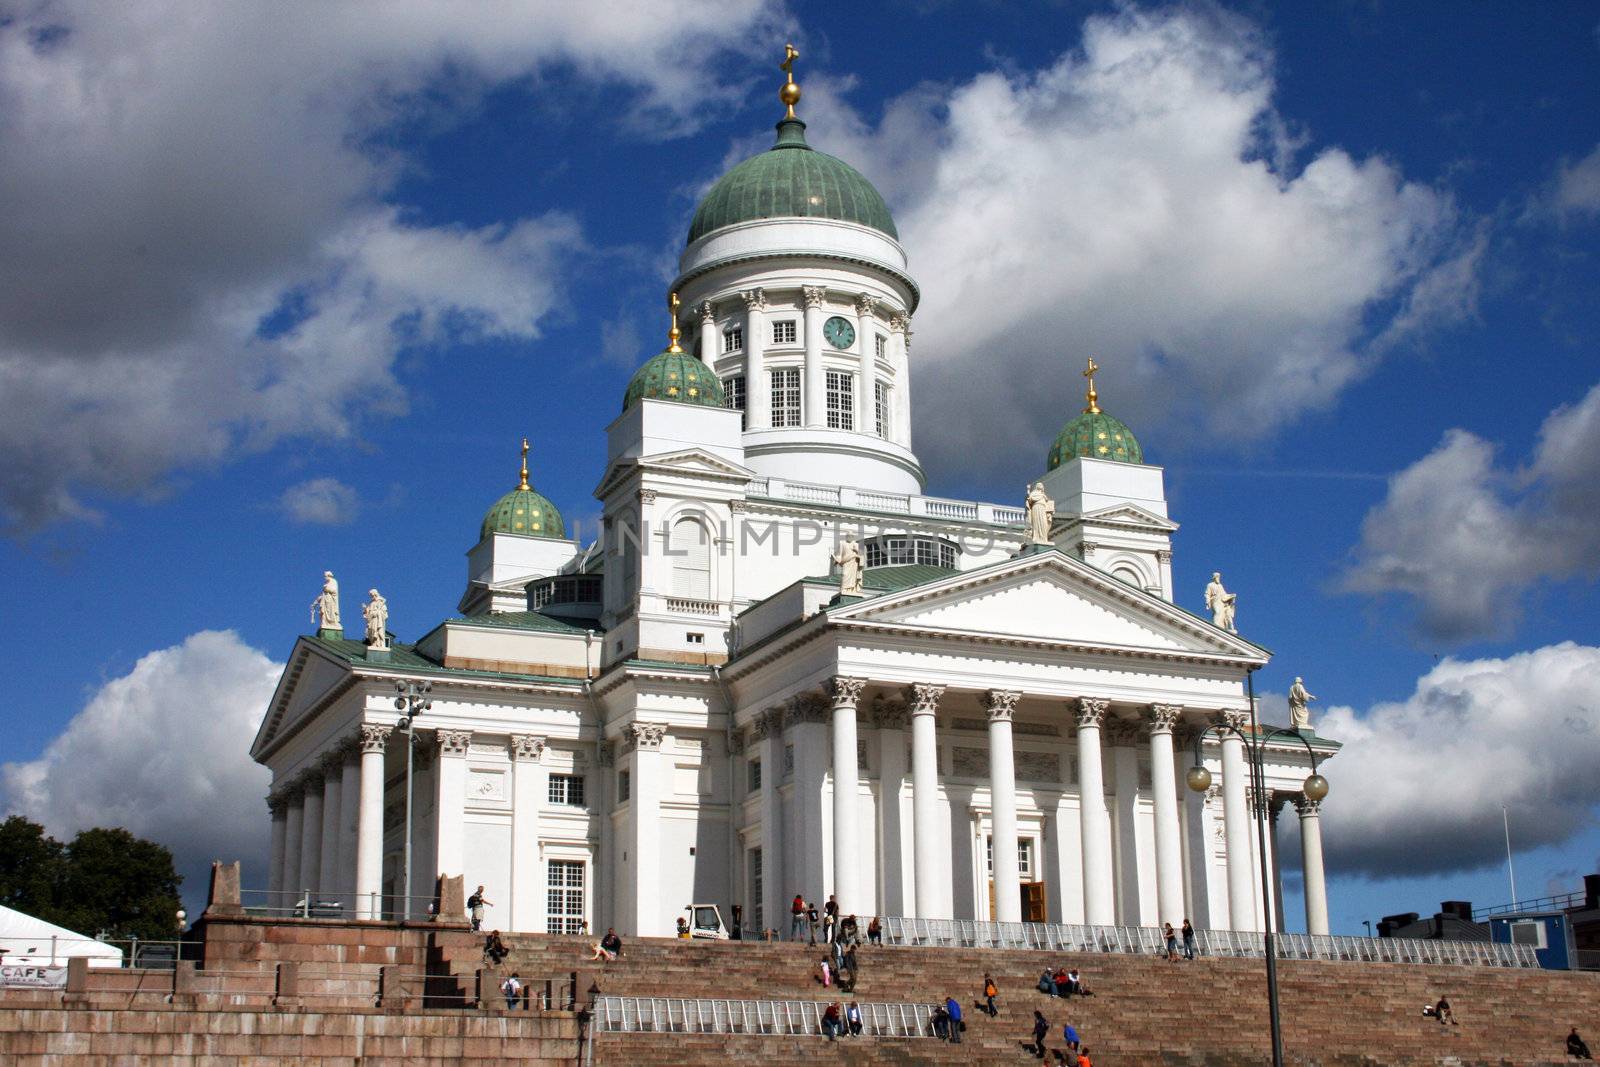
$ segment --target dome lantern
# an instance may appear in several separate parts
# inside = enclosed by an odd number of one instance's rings
[[[1142,447],[1126,425],[1100,408],[1093,377],[1100,367],[1091,357],[1083,374],[1087,381],[1085,406],[1080,414],[1067,422],[1055,439],[1048,456],[1047,469],[1053,470],[1074,458],[1089,458],[1137,464],[1143,464]]]

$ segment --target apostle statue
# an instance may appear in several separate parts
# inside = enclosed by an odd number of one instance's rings
[[[331,571],[324,571],[321,594],[311,605],[313,623],[320,615],[320,629],[342,630],[339,605],[339,589],[338,584]]]
[[[1297,676],[1288,693],[1288,698],[1291,728],[1302,731],[1308,731],[1312,729],[1309,716],[1308,702],[1318,699],[1315,695],[1309,693],[1303,685],[1303,679]]]
[[[853,533],[847,533],[844,540],[831,557],[832,562],[838,566],[840,571],[840,595],[863,596],[864,554]]]
[[[1025,499],[1026,521],[1029,543],[1039,545],[1051,545],[1051,529],[1055,515],[1055,503],[1046,495],[1042,482],[1036,482],[1029,486]]]
[[[1235,625],[1235,614],[1237,594],[1229,593],[1222,584],[1219,572],[1214,572],[1205,592],[1205,604],[1211,612],[1214,625],[1229,632],[1237,633]]]
[[[386,599],[374,588],[369,590],[369,602],[363,606],[363,615],[366,621],[366,643],[369,648],[382,651],[389,648],[386,629],[388,612]]]

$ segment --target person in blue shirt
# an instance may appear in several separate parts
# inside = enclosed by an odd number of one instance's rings
[[[1063,1026],[1063,1040],[1071,1051],[1076,1052],[1079,1047],[1079,1037],[1073,1025],[1069,1022]]]
[[[949,1037],[950,1043],[961,1043],[961,1031],[963,1027],[961,1006],[958,1000],[953,997],[948,997],[946,1003],[946,1010],[950,1018]]]

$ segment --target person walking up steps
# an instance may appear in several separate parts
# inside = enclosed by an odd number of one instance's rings
[[[1043,1060],[1045,1053],[1045,1039],[1048,1033],[1049,1027],[1048,1021],[1039,1010],[1034,1010],[1033,1035],[1034,1054],[1038,1058]]]
[[[791,916],[790,939],[797,940],[805,933],[806,904],[801,894],[796,894],[791,904]]]
[[[1184,950],[1184,958],[1191,961],[1196,958],[1196,944],[1195,931],[1190,921],[1187,917],[1183,920],[1182,929],[1182,935]]]
[[[985,973],[983,985],[983,996],[984,1000],[980,1007],[992,1017],[997,1017],[998,1011],[996,1004],[996,998],[999,992],[996,984],[989,973]]]

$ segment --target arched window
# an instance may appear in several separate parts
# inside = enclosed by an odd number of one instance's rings
[[[1132,567],[1125,564],[1112,569],[1112,576],[1136,588],[1144,588],[1144,582],[1142,576]]]
[[[669,546],[672,568],[672,595],[688,599],[707,600],[712,599],[711,578],[711,546],[706,527],[694,519],[683,518],[676,521],[671,528]]]

